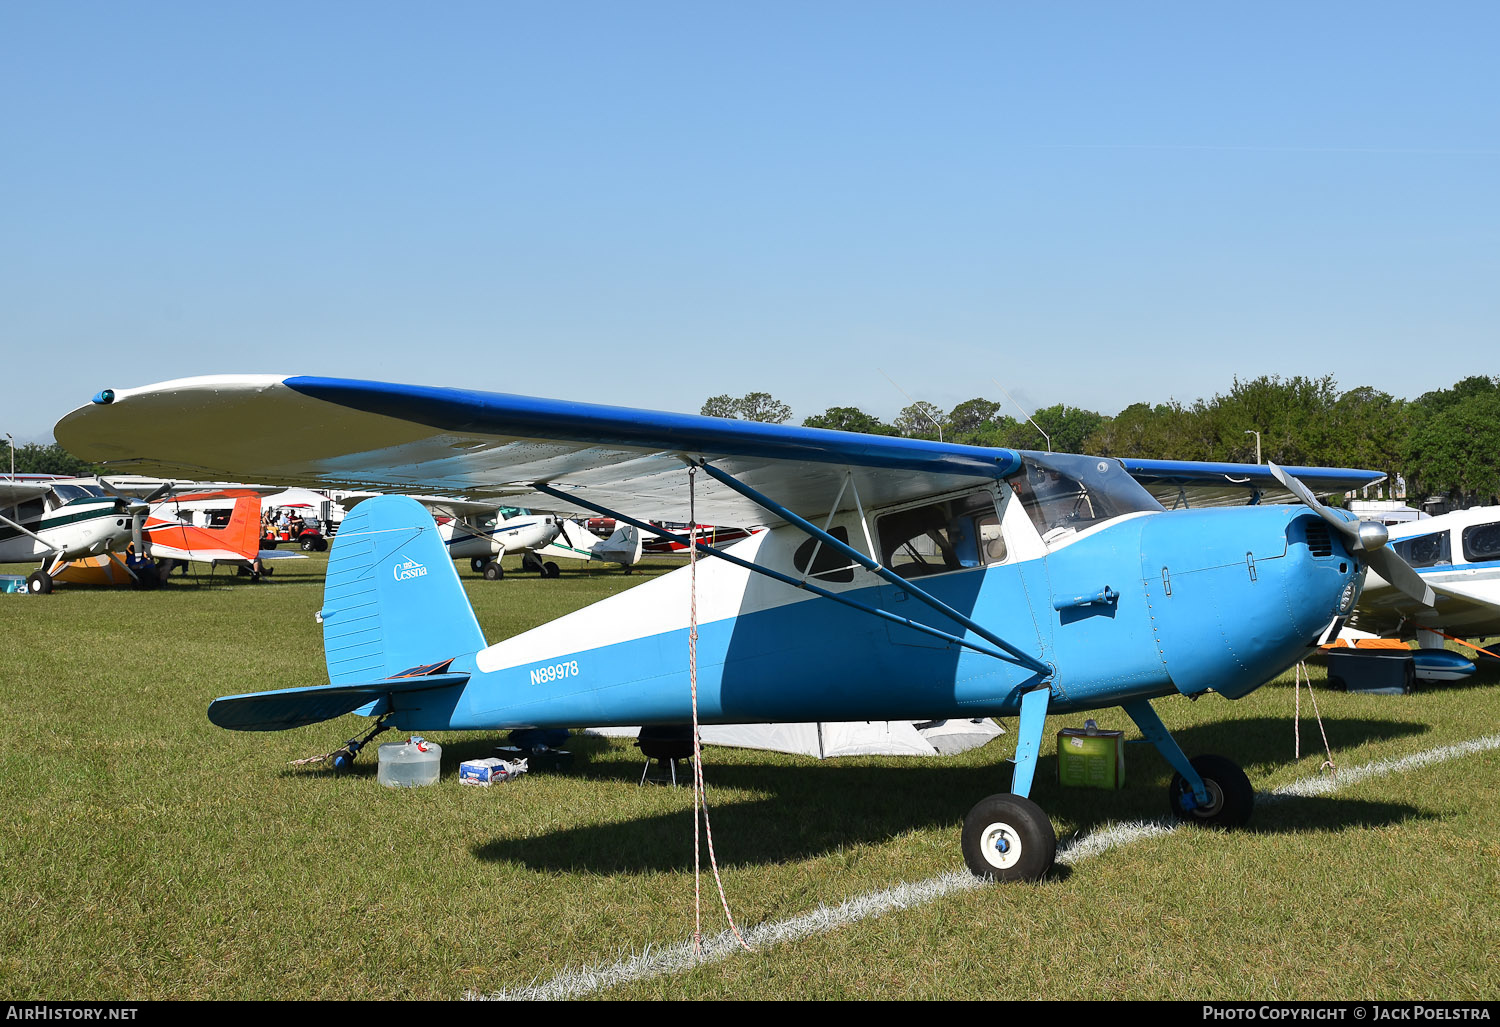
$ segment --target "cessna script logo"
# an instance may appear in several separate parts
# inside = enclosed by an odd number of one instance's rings
[[[393,567],[394,580],[399,581],[417,578],[427,575],[428,571],[425,566],[409,558]]]

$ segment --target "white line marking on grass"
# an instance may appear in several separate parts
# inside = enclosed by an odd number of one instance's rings
[[[1373,762],[1346,769],[1337,769],[1334,775],[1308,778],[1257,796],[1270,801],[1291,797],[1309,797],[1327,794],[1335,790],[1364,780],[1412,770],[1479,752],[1500,748],[1500,735],[1490,735],[1457,744],[1435,748],[1404,757]]]
[[[486,994],[471,990],[463,997],[473,1000],[552,1000],[576,998],[613,986],[684,971],[706,963],[720,961],[741,950],[732,933],[727,931],[705,940],[700,954],[690,940],[662,948],[647,947],[610,964],[567,969],[543,983]],[[826,933],[848,924],[892,911],[924,905],[944,896],[984,886],[966,871],[952,871],[914,884],[908,883],[852,898],[834,907],[822,906],[808,913],[785,920],[756,925],[743,932],[751,946],[769,946]],[[1491,735],[1394,759],[1373,762],[1338,771],[1337,777],[1315,776],[1257,795],[1258,802],[1323,795],[1364,780],[1410,771],[1475,753],[1500,748],[1500,735]],[[1056,862],[1070,866],[1120,846],[1172,833],[1180,825],[1170,819],[1104,825],[1091,833],[1060,844]]]

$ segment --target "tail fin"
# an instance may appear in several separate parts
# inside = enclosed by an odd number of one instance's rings
[[[321,616],[329,681],[337,686],[397,676],[408,670],[476,652],[485,646],[484,637],[431,515],[421,504],[405,496],[380,496],[362,503],[344,519],[331,547]]]
[[[639,562],[643,551],[643,539],[638,529],[628,524],[620,524],[612,535],[595,546],[591,554],[594,559],[618,563],[627,567]]]

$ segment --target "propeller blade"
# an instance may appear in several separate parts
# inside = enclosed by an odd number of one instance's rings
[[[1322,519],[1340,532],[1348,542],[1351,549],[1363,548],[1357,522],[1347,520],[1337,515],[1329,508],[1320,502],[1305,484],[1274,463],[1268,461],[1267,465],[1273,476],[1300,501],[1319,515]]]
[[[1366,556],[1367,565],[1385,580],[1408,596],[1430,609],[1435,604],[1435,592],[1411,566],[1397,554],[1388,548],[1370,550]]]
[[[1373,521],[1353,521],[1340,517],[1329,508],[1320,503],[1304,483],[1273,463],[1268,463],[1269,470],[1278,481],[1325,521],[1337,529],[1345,539],[1351,553],[1360,553],[1366,566],[1403,593],[1427,607],[1432,607],[1435,601],[1435,593],[1414,569],[1392,550],[1387,547],[1388,533],[1384,525]]]

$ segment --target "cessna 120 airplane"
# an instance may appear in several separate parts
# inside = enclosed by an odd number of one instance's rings
[[[968,867],[981,878],[1038,879],[1053,863],[1057,838],[1048,816],[1029,798],[1047,715],[1120,705],[1174,769],[1169,805],[1185,820],[1234,827],[1250,818],[1254,791],[1240,767],[1220,756],[1185,756],[1150,704],[1169,695],[1241,697],[1291,666],[1337,629],[1356,603],[1367,566],[1401,588],[1425,592],[1418,576],[1385,546],[1385,527],[1322,506],[1298,476],[1253,466],[1236,478],[1296,496],[1304,505],[1166,510],[1117,460],[977,447],[476,392],[313,377],[223,376],[104,391],[57,423],[56,439],[80,458],[171,473],[248,475],[264,479],[503,497],[542,493],[562,508],[591,510],[652,530],[623,511],[689,522],[768,525],[698,568],[682,568],[520,635],[487,645],[428,511],[401,495],[368,500],[344,521],[331,553],[322,611],[329,684],[217,698],[207,712],[212,723],[234,730],[281,730],[356,712],[376,722],[353,751],[386,726],[415,732],[655,724],[784,722],[1019,716],[1012,789],[981,800],[965,817],[960,844]],[[1370,471],[1292,469],[1315,488],[1350,489],[1379,478]],[[1140,472],[1223,483],[1222,465],[1154,464]]]

